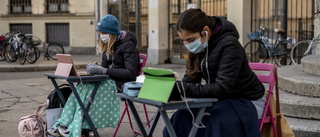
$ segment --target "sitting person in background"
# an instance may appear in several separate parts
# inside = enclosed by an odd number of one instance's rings
[[[199,9],[189,9],[181,14],[177,22],[176,27],[178,34],[183,41],[185,46],[189,52],[188,60],[186,65],[187,70],[182,82],[176,82],[183,91],[187,97],[196,98],[218,98],[218,102],[213,103],[213,106],[206,109],[207,115],[203,117],[202,121],[203,125],[195,125],[201,127],[196,134],[197,137],[260,137],[258,116],[262,116],[265,104],[264,94],[265,90],[263,85],[259,80],[255,74],[250,68],[243,48],[238,40],[239,35],[234,24],[220,17],[209,17]],[[193,121],[199,109],[183,109],[175,112],[171,118],[174,129],[178,137],[187,137],[193,125]],[[164,137],[170,136],[165,126],[163,133]],[[201,83],[203,78],[207,84]]]
[[[119,31],[119,21],[113,16],[109,14],[102,18],[98,24],[98,30],[100,33],[99,49],[102,54],[102,61],[101,66],[96,63],[90,64],[87,65],[87,72],[91,74],[98,74],[109,75],[109,78],[101,83],[96,94],[94,100],[89,98],[94,87],[94,83],[78,83],[77,90],[81,99],[86,105],[89,101],[93,100],[89,112],[88,112],[96,128],[116,127],[119,121],[120,115],[120,111],[119,98],[114,95],[120,89],[125,82],[131,81],[135,81],[140,69],[139,66],[139,53],[136,47],[136,38],[130,31]],[[91,129],[86,119],[83,123],[83,113],[73,94],[71,94],[67,101],[62,113],[61,118],[57,120],[53,128],[47,130],[47,133],[54,136],[68,136],[70,137],[81,136],[82,129]]]

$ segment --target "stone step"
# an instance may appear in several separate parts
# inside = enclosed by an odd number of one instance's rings
[[[295,135],[295,137],[320,137],[320,121],[318,120],[303,119],[291,117],[287,117],[286,115],[286,119],[289,125],[293,131]]]
[[[308,55],[310,56],[306,56],[302,58],[301,63],[301,70],[304,72],[309,73],[311,74],[320,76],[320,55]]]
[[[301,71],[301,65],[290,65],[282,67],[278,67],[278,77],[279,87],[289,92],[301,95],[315,97],[320,97],[320,77],[315,75],[314,75],[304,72]]]
[[[320,120],[320,98],[316,98],[289,93],[280,89],[279,91],[280,103],[280,108],[282,113],[287,116],[302,118],[311,119],[315,119]]]

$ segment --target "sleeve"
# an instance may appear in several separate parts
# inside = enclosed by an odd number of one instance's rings
[[[188,77],[187,72],[187,68],[184,75],[184,76],[182,80],[182,82],[189,83],[201,83],[202,77],[201,71],[200,74],[199,72],[195,79],[192,79]]]
[[[111,77],[118,80],[131,81],[129,80],[133,81],[137,79],[136,78],[138,72],[137,70],[139,62],[139,53],[137,49],[133,43],[132,44],[132,45],[127,46],[124,50],[123,54],[124,64],[125,67],[123,68],[108,68],[107,70],[107,74]]]
[[[101,64],[102,67],[107,68],[108,67],[107,58],[105,54],[105,51],[102,55],[102,59]]]
[[[232,42],[228,42],[224,45],[222,45],[223,49],[221,51],[222,53],[221,58],[219,62],[218,68],[217,75],[209,84],[193,83],[184,83],[185,88],[187,96],[190,97],[211,97],[224,98],[233,94],[232,92],[231,94],[233,88],[236,81],[242,65],[242,62],[245,57],[242,53],[243,53],[241,45],[238,43]]]

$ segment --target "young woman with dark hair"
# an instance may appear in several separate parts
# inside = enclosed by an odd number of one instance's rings
[[[207,115],[203,117],[202,122],[205,128],[200,128],[195,136],[200,137],[254,137],[261,136],[259,129],[258,119],[262,114],[265,104],[264,94],[265,90],[262,84],[250,68],[247,61],[244,49],[238,41],[239,35],[234,24],[220,17],[209,17],[199,9],[189,9],[182,13],[177,22],[176,28],[179,36],[183,41],[185,46],[189,52],[188,60],[186,66],[187,70],[182,82],[176,82],[184,91],[187,97],[200,98],[218,98],[219,102],[213,103],[212,107],[206,109]],[[189,110],[179,110],[170,118],[178,137],[187,137],[188,133],[193,125],[193,117]],[[163,137],[168,137],[169,135],[165,127],[163,133]],[[198,109],[191,109],[193,115],[196,115]],[[203,78],[206,83],[201,83]]]

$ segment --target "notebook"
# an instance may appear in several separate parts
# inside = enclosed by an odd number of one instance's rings
[[[55,75],[63,76],[67,77],[72,76],[79,76],[79,74],[77,71],[75,66],[71,55],[69,54],[56,54],[57,60],[58,60],[58,64],[56,69],[55,71]],[[83,73],[84,72],[80,73],[81,76],[89,75],[91,74],[85,73],[87,72]]]
[[[175,85],[176,80],[172,71],[167,69],[144,68],[143,68],[143,73],[144,71],[145,78],[140,90],[138,97],[139,98],[147,99],[161,102],[166,103],[167,103],[172,100],[181,100],[181,99],[180,95]]]

